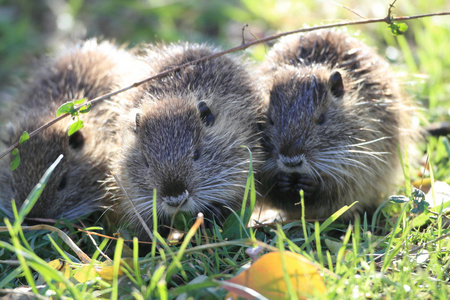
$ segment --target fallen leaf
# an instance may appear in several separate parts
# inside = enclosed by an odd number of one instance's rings
[[[242,272],[226,282],[240,285],[251,289],[270,299],[284,299],[288,294],[287,286],[283,276],[282,259],[282,254],[279,252],[272,252],[264,255],[251,265],[250,268]],[[325,285],[320,274],[317,266],[303,256],[289,251],[284,251],[284,257],[288,274],[293,288],[299,299],[305,299],[309,295],[325,293]],[[246,299],[252,299],[255,297],[240,289],[229,286],[223,286],[230,291],[227,296],[236,299],[241,296]]]
[[[80,264],[73,265],[61,259],[56,259],[47,263],[48,265],[54,269],[60,271],[66,279],[70,279],[73,282],[79,283],[83,283],[89,280],[93,279],[98,276],[93,266],[89,264],[82,264],[80,267]]]
[[[95,268],[96,273],[103,279],[106,280],[111,281],[113,278],[113,266],[114,262],[106,261],[100,265],[96,265]],[[124,275],[124,273],[122,269],[123,263],[124,261],[128,266],[132,267],[133,265],[133,260],[130,258],[124,258],[126,259],[121,259],[121,266],[119,269],[118,274],[119,276]]]
[[[95,263],[95,265],[87,264],[80,264],[72,265],[60,259],[56,259],[48,263],[52,268],[58,270],[63,274],[65,278],[69,279],[73,282],[83,283],[90,280],[100,276],[103,280],[111,281],[113,278],[113,262],[107,261],[99,263]],[[133,267],[133,261],[130,257],[125,259],[121,259],[121,266],[118,273],[119,276],[124,275],[122,268],[124,261],[128,266]]]
[[[83,283],[98,277],[98,276],[93,266],[89,265],[83,265],[82,267],[77,269],[73,275],[73,278],[78,282]]]

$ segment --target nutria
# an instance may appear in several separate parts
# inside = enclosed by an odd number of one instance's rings
[[[191,213],[195,216],[201,211],[207,220],[214,220],[219,223],[234,210],[241,207],[249,169],[250,151],[253,157],[253,168],[257,168],[261,150],[259,146],[257,123],[260,119],[261,109],[261,99],[248,71],[248,64],[238,56],[220,56],[185,68],[167,77],[151,81],[139,87],[133,106],[122,120],[123,128],[121,153],[113,167],[134,205],[150,228],[152,223],[153,189],[157,189],[157,204],[158,220],[160,225],[169,225],[175,211]],[[148,75],[154,75],[171,68],[218,52],[218,50],[203,44],[178,43],[168,44],[148,45],[144,59],[148,64]],[[129,223],[138,224],[135,213],[126,199],[119,191],[118,196],[121,200],[121,209]],[[142,225],[136,225],[137,232]],[[141,238],[147,238],[144,233]]]
[[[11,171],[10,166],[11,159],[4,158],[0,162],[0,207],[9,217],[13,217],[11,206],[11,199],[15,199],[18,208],[47,169],[61,153],[64,157],[51,176],[38,201],[27,217],[36,218],[63,218],[72,219],[89,213],[105,204],[106,191],[101,181],[105,179],[108,172],[108,162],[114,130],[112,124],[117,114],[112,103],[102,102],[92,106],[92,111],[81,117],[85,124],[84,128],[69,137],[68,126],[72,122],[69,116],[33,137],[19,147],[21,162],[17,170]],[[137,63],[133,55],[107,41],[88,40],[77,45],[69,47],[54,58],[43,61],[16,97],[17,106],[11,115],[10,122],[3,131],[2,141],[5,147],[17,141],[24,130],[30,132],[55,118],[58,107],[63,103],[84,98],[92,99],[132,83],[138,68],[132,67]]]
[[[307,218],[325,219],[343,206],[359,201],[345,217],[349,218],[358,213],[373,213],[386,194],[392,191],[393,185],[401,179],[398,147],[402,149],[407,140],[409,106],[402,98],[387,62],[362,42],[342,32],[322,30],[280,39],[268,53],[267,59],[261,67],[266,97],[266,121],[263,127],[263,146],[267,155],[261,170],[262,194],[266,195],[264,202],[285,212],[288,218],[297,219],[301,217],[300,190],[304,190],[305,214]]]

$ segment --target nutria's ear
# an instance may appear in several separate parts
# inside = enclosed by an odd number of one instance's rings
[[[203,122],[207,126],[211,126],[214,124],[215,118],[211,111],[207,105],[205,101],[200,101],[199,103],[198,101],[197,107],[200,113],[200,117]]]
[[[140,113],[136,113],[135,119],[136,131],[141,125],[141,117]]]
[[[83,147],[84,143],[84,137],[80,130],[72,134],[69,138],[69,145],[72,149],[79,150]]]
[[[329,86],[330,90],[333,95],[334,96],[338,98],[342,97],[344,93],[344,87],[342,78],[341,74],[337,71],[335,71],[331,73],[329,80]]]
[[[142,110],[137,108],[131,108],[124,116],[121,120],[126,129],[135,133],[137,133],[138,129],[138,128],[142,127],[142,122],[141,118],[142,114]]]

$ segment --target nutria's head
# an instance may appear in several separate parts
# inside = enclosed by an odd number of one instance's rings
[[[217,110],[217,104],[206,99],[202,100],[187,96],[182,98],[174,96],[161,101],[142,105],[137,111],[132,113],[135,117],[124,137],[122,152],[123,158],[120,164],[121,176],[125,186],[135,205],[146,221],[151,222],[153,202],[153,189],[157,189],[157,203],[158,219],[169,220],[177,210],[194,214],[202,211],[207,218],[221,220],[230,213],[230,209],[237,209],[242,201],[249,168],[249,151],[242,146],[248,142],[245,136],[241,136],[241,130],[232,130],[236,125],[231,124],[228,115]],[[129,216],[134,216],[133,210],[127,209]]]
[[[50,165],[63,153],[64,157],[52,174],[37,203],[27,217],[52,218],[66,218],[71,219],[87,214],[100,207],[103,202],[106,192],[102,182],[107,176],[111,150],[114,146],[115,119],[117,115],[113,98],[93,106],[89,113],[80,117],[84,121],[85,127],[69,137],[67,133],[68,127],[72,120],[68,117],[52,125],[31,138],[19,147],[21,162],[19,168],[10,172],[9,160],[5,158],[0,161],[0,207],[12,216],[11,199],[14,198],[19,208]],[[11,130],[4,130],[2,140],[5,148],[17,142],[24,129],[30,133],[37,128],[54,119],[58,108],[64,103],[85,98],[90,100],[134,82],[142,78],[140,71],[140,62],[129,52],[105,41],[88,40],[77,45],[73,45],[49,59],[43,60],[31,75],[27,84],[22,86],[15,96],[15,106],[10,115]]]
[[[370,112],[371,108],[358,98],[358,92],[346,88],[347,73],[343,70],[317,66],[309,66],[300,68],[289,66],[279,66],[273,76],[273,81],[269,93],[269,103],[263,130],[264,143],[269,155],[262,169],[266,178],[274,178],[293,175],[298,176],[308,177],[317,184],[330,184],[345,189],[357,179],[357,175],[372,172],[363,162],[374,159],[383,164],[382,155],[386,154],[386,143],[382,141],[388,138],[375,131],[378,123],[382,121],[374,119]]]
[[[269,200],[292,217],[301,217],[300,195],[298,191],[303,190],[307,217],[324,218],[343,206],[359,201],[351,210],[373,212],[381,199],[380,194],[389,191],[396,179],[399,163],[397,155],[397,147],[402,141],[400,129],[410,126],[405,122],[407,113],[403,111],[402,98],[395,85],[387,63],[368,46],[340,31],[321,30],[280,39],[268,53],[266,62],[261,66],[267,106],[266,119],[263,130],[266,159],[263,165],[261,179]]]
[[[95,134],[88,126],[73,134],[69,137],[67,133],[69,123],[69,119],[60,122],[32,137],[19,147],[20,165],[16,170],[12,171],[8,168],[13,156],[3,159],[0,174],[0,185],[2,192],[1,200],[2,205],[8,216],[12,217],[11,198],[15,199],[16,205],[19,208],[53,162],[61,155],[65,156],[54,170],[36,204],[27,216],[31,218],[63,218],[72,219],[89,213],[99,208],[102,199],[105,195],[105,190],[99,187],[99,181],[104,179],[107,172],[106,159],[96,155],[88,145],[94,143],[89,139],[95,139]],[[29,120],[21,122],[14,127],[30,131],[43,121],[44,117],[30,114]],[[10,138],[8,144],[12,144],[19,139],[22,132],[16,131]]]
[[[249,65],[240,57],[221,56],[186,67],[163,78],[153,80],[139,87],[133,102],[133,106],[122,118],[122,139],[121,154],[113,163],[114,170],[137,209],[147,223],[152,224],[152,208],[156,203],[158,220],[167,226],[177,211],[195,214],[202,212],[207,220],[223,221],[232,211],[241,207],[250,166],[250,150],[253,158],[253,168],[257,169],[261,159],[261,150],[257,125],[261,119],[262,103],[257,83],[252,78]],[[204,44],[177,43],[168,45],[164,44],[147,45],[144,59],[148,65],[149,76],[217,53],[217,49]],[[135,223],[136,213],[120,191],[118,194],[125,217],[130,223]],[[153,202],[153,189],[157,190],[157,203]]]

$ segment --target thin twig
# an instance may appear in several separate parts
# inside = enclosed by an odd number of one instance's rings
[[[82,263],[86,264],[90,263],[91,259],[73,242],[71,238],[67,236],[67,234],[58,228],[44,224],[38,224],[40,225],[28,226],[21,226],[22,230],[46,230],[54,232],[57,232],[58,236],[75,252],[82,262]]]
[[[395,8],[395,4],[397,0],[394,0],[393,2],[389,4],[388,13],[386,17],[386,22],[389,24],[391,24],[391,21],[392,9]]]
[[[145,222],[136,208],[132,200],[129,196],[121,181],[119,179],[116,174],[112,173],[113,176],[119,186],[124,194],[125,198],[126,198],[133,210],[135,215],[136,215],[142,225],[143,228],[149,236],[152,242],[155,243],[159,251],[160,247],[157,243],[151,231]]]
[[[248,28],[248,27],[249,26],[247,22],[242,28],[242,43],[240,44],[245,44],[245,29]]]
[[[170,74],[176,72],[189,66],[227,54],[244,50],[252,46],[274,40],[284,36],[305,32],[323,29],[348,26],[359,25],[374,23],[385,22],[389,24],[393,21],[403,21],[417,19],[426,17],[450,15],[450,12],[445,12],[433,13],[401,17],[390,17],[391,10],[389,10],[387,17],[381,18],[376,18],[363,20],[349,21],[299,29],[276,34],[240,45],[221,52],[216,53],[172,68],[153,76],[147,78],[122,89],[103,95],[93,99],[74,109],[78,110],[82,107],[90,104],[92,105],[100,101],[111,97],[136,87],[153,80],[168,76]],[[31,137],[71,114],[67,113],[58,117],[30,133],[30,137]],[[0,155],[0,160],[15,148],[19,146],[19,142],[17,142]]]
[[[427,154],[426,157],[426,161],[424,167],[423,166],[424,171],[422,173],[421,179],[419,187],[419,190],[422,190],[424,178],[425,178],[425,172],[429,166],[429,154]]]
[[[341,4],[334,1],[332,1],[330,2],[336,5],[349,11],[359,17],[363,19],[367,19],[367,18],[361,15],[352,9]]]
[[[91,241],[94,246],[100,254],[101,255],[106,259],[111,262],[112,262],[112,259],[101,250],[98,246],[98,245],[95,240],[92,236],[93,235],[87,234],[88,237]],[[79,221],[83,226],[85,229],[86,227],[80,219]]]
[[[423,249],[427,246],[431,244],[433,244],[441,240],[448,238],[450,235],[450,233],[446,233],[446,234],[440,236],[433,240],[427,242],[408,251],[408,254],[414,254]],[[398,253],[394,258],[394,259],[398,259],[402,257],[403,257],[404,254],[402,253]]]

